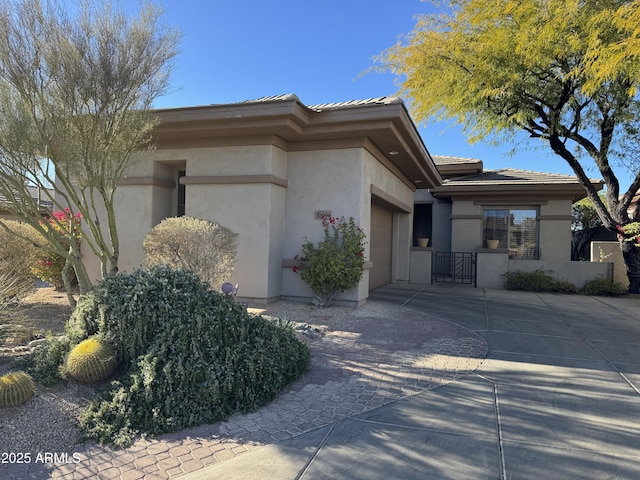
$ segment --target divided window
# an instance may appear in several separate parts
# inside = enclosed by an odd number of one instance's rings
[[[498,248],[508,248],[512,257],[531,258],[539,257],[538,230],[538,212],[536,208],[496,208],[483,210],[483,234],[486,246],[489,246],[491,240],[498,240]]]

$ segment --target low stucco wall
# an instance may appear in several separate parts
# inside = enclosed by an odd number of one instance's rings
[[[510,272],[518,271],[527,272],[532,272],[536,270],[542,270],[554,278],[559,280],[568,281],[580,289],[588,281],[600,277],[612,279],[614,268],[613,263],[607,262],[600,263],[588,262],[573,262],[525,260],[509,260],[508,268]]]
[[[600,277],[613,279],[614,263],[606,262],[599,263],[589,262],[576,262],[533,260],[522,260],[508,259],[508,251],[493,251],[480,248],[477,252],[477,262],[476,287],[483,288],[504,289],[504,272],[530,272],[541,270],[556,279],[569,282],[580,288],[588,281]]]
[[[410,269],[410,283],[418,284],[431,285],[432,254],[433,249],[430,247],[425,248],[413,247],[410,251],[411,264]]]
[[[507,250],[478,249],[476,253],[476,287],[481,288],[504,289],[504,274],[508,269],[509,265],[508,254]]]

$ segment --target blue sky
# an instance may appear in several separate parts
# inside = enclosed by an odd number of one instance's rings
[[[426,13],[433,5],[419,0],[196,0],[165,0],[165,22],[180,29],[183,35],[177,67],[172,78],[173,92],[159,99],[154,106],[161,108],[236,102],[266,96],[294,93],[306,104],[326,103],[393,95],[398,91],[392,75],[373,72],[361,74],[374,65],[373,57],[395,44],[400,36],[410,32],[415,23],[414,14]],[[443,123],[418,125],[422,138],[431,154],[478,158],[484,161],[485,170],[508,167],[568,174],[573,174],[562,159],[556,158],[544,148],[530,149],[535,143],[525,137],[515,145],[492,146],[488,143],[470,145],[460,129]],[[509,155],[515,146],[519,147],[516,155]],[[597,177],[597,171],[591,170],[588,175]]]

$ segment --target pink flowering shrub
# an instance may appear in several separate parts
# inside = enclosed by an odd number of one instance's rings
[[[294,267],[293,272],[299,272],[301,277],[309,286],[314,296],[314,303],[317,307],[324,308],[331,304],[335,295],[338,291],[346,291],[356,287],[363,275],[365,235],[362,229],[356,225],[352,217],[347,222],[344,218],[327,217],[323,218],[324,239],[316,245],[306,239],[302,246],[302,256],[298,257],[301,262],[300,268]]]
[[[49,251],[43,251],[36,259],[32,268],[32,273],[38,278],[49,283],[57,288],[62,288],[64,285],[62,277],[62,273],[65,263],[65,258],[55,252]],[[57,211],[52,213],[48,221],[40,223],[48,230],[51,229],[63,236],[66,237],[68,242],[79,242],[81,229],[80,230],[81,216],[80,212],[73,214],[68,208],[62,211]],[[75,276],[72,272],[73,278],[69,279],[73,282],[75,280]]]

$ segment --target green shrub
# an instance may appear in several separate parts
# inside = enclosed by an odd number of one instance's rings
[[[51,386],[61,381],[64,377],[64,373],[61,367],[70,349],[70,341],[66,338],[59,338],[48,336],[45,342],[37,346],[32,353],[28,355],[24,362],[24,368],[36,381],[45,386]]]
[[[618,296],[627,293],[627,289],[621,284],[605,278],[597,278],[590,281],[586,282],[581,291],[583,294],[595,296]]]
[[[0,377],[0,407],[7,407],[18,406],[24,403],[32,397],[34,393],[34,383],[32,378],[26,373],[22,371],[16,371]]]
[[[34,228],[26,224],[10,220],[1,220],[4,226],[0,226],[0,312],[8,313],[13,311],[12,307],[32,290],[35,278],[31,271],[31,267],[35,262],[39,249],[33,244],[38,238],[38,234]],[[19,237],[8,232],[5,227],[22,236]]]
[[[241,306],[212,290],[192,272],[158,266],[125,274],[119,274],[105,278],[95,289],[95,304],[85,330],[90,331],[100,311],[98,333],[115,347],[116,355],[129,367],[129,371],[91,404],[81,417],[81,425],[88,438],[121,446],[129,444],[138,433],[155,435],[201,424],[219,421],[236,412],[251,411],[273,400],[279,391],[298,377],[308,367],[309,351],[291,330],[280,328],[262,317],[249,315]]]
[[[190,217],[172,217],[164,220],[153,228],[146,236],[143,243],[145,264],[149,266],[158,265],[168,265],[174,268],[190,270],[195,273],[215,290],[219,290],[222,284],[229,281],[233,272],[236,260],[238,234],[216,222]]]
[[[72,313],[70,318],[67,322],[65,329],[66,336],[72,344],[77,344],[89,337],[97,334],[101,317],[101,310],[96,300],[96,296],[94,291],[89,291],[81,296],[78,300],[75,308]]]
[[[111,347],[105,342],[97,337],[91,337],[81,342],[71,349],[66,361],[66,371],[71,378],[80,383],[87,384],[96,384],[101,382],[111,376],[115,370],[116,364],[114,353]]]
[[[532,272],[524,272],[520,271],[508,272],[504,274],[505,280],[505,288],[508,290],[516,290],[540,292],[565,293],[576,293],[577,289],[574,285],[568,282],[555,279],[541,270],[537,270]]]
[[[42,250],[35,245],[38,244],[43,244],[44,241],[36,229],[25,223],[13,220],[0,220],[5,225],[0,227],[0,260],[17,267],[21,275],[32,280],[34,279],[31,269]],[[10,233],[6,228],[15,233]]]
[[[347,221],[343,218],[325,217],[323,221],[324,239],[316,245],[306,239],[302,246],[302,251],[300,273],[302,280],[306,282],[314,295],[314,303],[317,307],[324,308],[331,304],[337,291],[347,291],[356,286],[362,277],[364,264],[364,255],[365,235],[361,228],[356,226],[353,217]],[[298,268],[294,267],[294,273]]]

